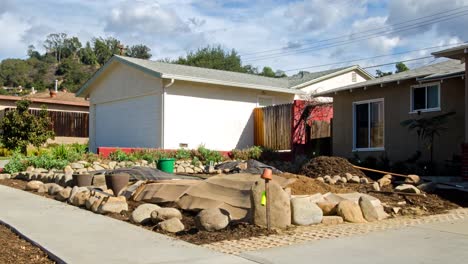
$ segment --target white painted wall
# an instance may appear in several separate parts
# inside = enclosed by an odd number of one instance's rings
[[[207,148],[225,151],[252,146],[254,142],[253,133],[253,110],[257,105],[257,99],[258,95],[273,96],[275,104],[292,103],[294,95],[281,93],[263,92],[259,90],[185,82],[176,80],[173,86],[167,88],[166,105],[165,136],[164,146],[168,149],[178,149],[180,143],[188,144],[188,148],[196,148],[203,143]]]
[[[162,80],[123,64],[114,62],[98,80],[96,80],[91,88],[90,99],[90,136],[89,141],[91,150],[95,152],[98,146],[131,147],[150,147],[155,148],[161,146],[161,112]]]
[[[310,94],[314,95],[313,94],[330,90],[336,88],[341,87],[368,80],[368,77],[366,77],[357,71],[354,70],[325,80],[306,86],[300,89]],[[352,72],[356,73],[356,82],[352,82]],[[309,97],[311,96],[299,96],[296,97],[297,99]]]

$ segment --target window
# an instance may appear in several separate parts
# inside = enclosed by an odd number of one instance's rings
[[[440,87],[439,83],[431,83],[429,84],[419,85],[411,87],[411,112],[416,112],[421,111],[425,112],[430,111],[440,111]]]
[[[274,97],[270,96],[258,96],[257,106],[260,107],[262,107],[274,105]]]
[[[384,146],[384,100],[381,99],[353,103],[354,121],[353,133],[354,135],[353,150],[383,150]]]
[[[351,75],[352,81],[353,82],[357,82],[357,74],[354,72],[353,71]]]

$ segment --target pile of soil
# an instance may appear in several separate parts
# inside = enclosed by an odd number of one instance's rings
[[[329,192],[336,193],[345,193],[354,192],[354,190],[346,187],[346,185],[330,185],[313,178],[305,177],[307,176],[297,175],[288,173],[284,173],[279,176],[289,179],[292,178],[297,180],[295,182],[287,186],[287,187],[291,189],[291,195],[305,195],[319,193],[324,194]]]
[[[0,263],[7,263],[28,264],[32,263],[43,264],[51,264],[56,262],[49,259],[46,253],[37,247],[31,244],[17,235],[11,230],[5,226],[0,225]]]
[[[312,159],[301,168],[300,173],[309,177],[316,178],[320,176],[324,176],[328,175],[332,176],[336,175],[345,176],[345,173],[350,173],[357,176],[361,177],[365,177],[365,174],[361,170],[354,168],[352,164],[347,160],[343,158],[339,157],[334,157],[320,156]]]

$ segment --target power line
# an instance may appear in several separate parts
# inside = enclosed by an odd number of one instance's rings
[[[405,60],[393,62],[382,64],[369,66],[363,67],[361,68],[365,69],[374,68],[378,67],[391,65],[402,62],[407,62],[420,60],[424,59],[433,58],[433,56],[427,56],[423,57],[417,58]]]
[[[453,19],[459,17],[468,15],[468,10],[460,12],[455,16],[444,18],[439,18],[428,21],[426,21],[423,23],[416,24],[393,30],[390,30],[386,32],[381,32],[376,34],[372,34],[355,39],[326,44],[323,46],[317,46],[308,48],[300,49],[296,51],[285,52],[260,56],[258,58],[250,59],[245,60],[244,62],[248,62],[275,58],[280,57],[308,52],[312,50],[318,50],[325,49],[333,47],[340,46],[356,42],[358,41],[370,39],[387,35],[394,33],[406,31],[419,28],[428,25]]]
[[[286,72],[302,70],[314,68],[320,68],[320,67],[336,65],[361,61],[385,57],[400,55],[414,52],[427,50],[446,47],[460,45],[468,43],[468,42],[458,42],[460,43],[455,43],[444,45],[430,47],[412,50],[400,52],[389,54],[384,54],[371,57],[362,58],[345,61],[339,62],[330,63],[318,65],[314,65],[305,67],[298,68],[286,70],[283,72]]]
[[[468,6],[463,6],[461,7],[449,10],[443,12],[433,13],[433,14],[417,18],[404,21],[392,24],[382,27],[375,28],[363,31],[350,34],[342,35],[339,36],[326,39],[315,41],[310,44],[315,44],[325,42],[332,40],[340,39],[346,37],[352,37],[352,36],[360,34],[374,31],[382,29],[391,28],[395,26],[400,25],[419,20],[426,18],[448,13],[455,11],[459,11],[461,9],[468,7]],[[261,51],[242,54],[239,55],[243,56],[247,56],[255,54],[266,53],[274,51],[281,51],[285,49],[296,49],[294,48],[277,48],[279,49],[274,49]]]

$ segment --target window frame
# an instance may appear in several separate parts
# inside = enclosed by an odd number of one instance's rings
[[[353,128],[352,126],[353,134],[353,141],[352,150],[353,152],[368,151],[385,151],[385,105],[384,98],[376,98],[378,99],[373,99],[353,102],[352,112],[353,118]],[[383,120],[383,147],[377,147],[357,148],[356,145],[356,112],[356,106],[359,105],[364,104],[368,104],[370,107],[370,104],[376,102],[382,102],[383,106],[383,114],[382,112]],[[369,130],[368,137],[368,146],[370,145],[371,139],[371,134]],[[370,119],[371,111],[368,111],[368,122],[370,122]],[[370,130],[370,125],[368,129]]]
[[[271,99],[272,102],[271,106],[274,106],[275,104],[275,96],[263,95],[258,95],[257,98],[257,107],[267,107],[265,106],[260,106],[259,102],[261,98],[266,99]]]
[[[440,82],[430,82],[432,83],[427,83],[415,85],[410,86],[410,109],[409,114],[413,114],[421,112],[421,113],[428,112],[432,112],[441,111],[441,86]],[[422,109],[415,110],[414,107],[414,103],[413,99],[414,89],[422,88],[424,87],[425,89],[425,102],[426,108]],[[427,88],[431,86],[437,86],[438,91],[437,96],[438,94],[438,107],[428,108],[427,107],[428,100],[427,96]]]

